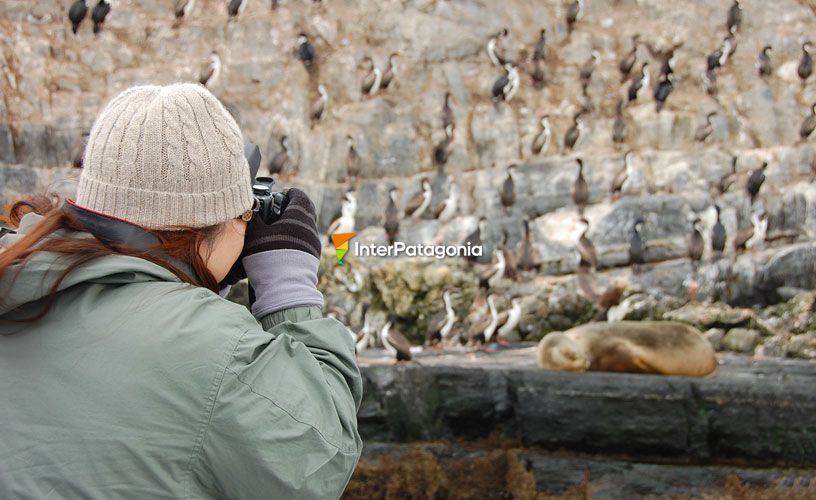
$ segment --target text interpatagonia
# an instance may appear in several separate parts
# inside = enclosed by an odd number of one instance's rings
[[[390,245],[364,244],[360,244],[354,241],[354,255],[358,257],[387,257],[404,255],[410,257],[433,257],[440,259],[447,257],[478,257],[482,256],[482,245],[474,245],[469,242],[461,245],[434,245],[416,244],[408,245],[403,242],[397,241]]]

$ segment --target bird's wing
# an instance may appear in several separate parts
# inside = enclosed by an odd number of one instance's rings
[[[407,338],[398,331],[392,328],[388,333],[389,340],[392,345],[397,351],[406,355],[410,356],[410,349],[411,345]]]
[[[411,215],[421,206],[424,199],[423,195],[423,191],[419,191],[410,199],[406,206],[405,211],[405,215]]]

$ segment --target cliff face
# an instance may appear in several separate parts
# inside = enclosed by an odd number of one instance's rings
[[[577,171],[576,157],[583,158],[591,198],[586,213],[602,266],[626,264],[628,234],[636,217],[643,216],[648,262],[684,257],[692,212],[702,216],[706,242],[714,221],[713,204],[718,202],[729,238],[749,223],[751,205],[743,187],[751,171],[765,161],[769,163],[759,202],[769,216],[767,252],[744,258],[744,295],[748,301],[759,267],[790,243],[809,243],[814,226],[816,191],[811,183],[816,159],[813,141],[798,143],[800,125],[816,98],[815,76],[803,87],[795,73],[803,38],[816,32],[816,19],[810,6],[791,0],[746,0],[736,51],[718,74],[716,98],[706,94],[701,82],[707,56],[723,42],[728,1],[588,0],[585,13],[569,35],[565,26],[566,4],[531,1],[355,1],[311,3],[282,0],[274,11],[268,1],[250,0],[245,12],[229,22],[223,0],[197,0],[190,18],[174,29],[171,0],[117,1],[100,35],[93,37],[88,19],[75,37],[65,16],[70,1],[0,2],[2,62],[0,116],[0,202],[44,184],[72,193],[72,184],[54,181],[78,175],[69,165],[94,117],[112,96],[133,84],[197,81],[200,66],[214,50],[222,59],[222,72],[211,88],[236,117],[248,141],[260,144],[266,161],[279,151],[281,135],[289,136],[290,158],[283,183],[304,187],[316,201],[322,231],[338,216],[346,170],[347,136],[352,136],[361,159],[356,228],[360,242],[384,241],[382,219],[389,186],[398,186],[401,206],[419,190],[419,178],[429,176],[434,188],[433,205],[443,200],[452,184],[460,190],[459,212],[449,224],[428,220],[402,222],[400,238],[408,242],[461,241],[482,214],[488,218],[487,254],[505,229],[511,247],[521,238],[521,217],[532,218],[531,230],[548,273],[566,273],[576,268],[574,248],[579,229],[571,194]],[[630,84],[621,82],[618,65],[636,33],[656,50],[682,42],[675,54],[675,88],[662,112],[656,112],[651,90],[624,110],[628,141],[618,150],[610,139],[616,104]],[[503,56],[519,62],[520,91],[509,103],[493,103],[489,90],[502,71],[490,63],[485,47],[488,37],[506,27],[510,34],[499,44]],[[394,83],[369,97],[361,92],[366,55],[383,69],[390,53],[397,53]],[[451,92],[455,131],[444,173],[439,176],[432,162],[434,145],[443,139],[441,110],[446,91]],[[540,29],[547,29],[544,88],[533,86],[531,55]],[[622,152],[635,150],[632,174],[624,189],[632,195],[611,200],[609,186],[622,165]],[[518,163],[515,208],[505,213],[497,195],[509,163]],[[562,151],[562,139],[576,112],[585,105],[587,133],[570,153]],[[542,114],[550,114],[554,135],[549,150],[534,156],[530,149]],[[317,52],[316,64],[308,71],[295,55],[297,33],[307,32]],[[738,182],[721,199],[712,196],[711,186],[730,169],[732,155],[737,155]],[[773,76],[764,80],[756,76],[755,59],[763,45],[772,45]],[[312,126],[309,116],[320,83],[329,91],[328,107],[321,121]],[[601,58],[583,97],[578,73],[594,48]],[[638,62],[650,61],[654,89],[660,64],[644,43],[638,50]],[[694,142],[695,131],[713,111],[713,132],[706,143]],[[671,272],[663,284],[679,294],[687,271]],[[804,278],[797,286],[813,286],[815,280]],[[720,266],[711,264],[710,271],[721,278]]]

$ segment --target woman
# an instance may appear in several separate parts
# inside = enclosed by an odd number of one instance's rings
[[[281,219],[267,225],[250,211],[254,202],[240,129],[224,107],[201,85],[132,87],[112,100],[96,120],[87,145],[76,199],[59,205],[44,196],[14,205],[7,218],[19,231],[0,240],[0,387],[4,400],[0,414],[0,498],[339,498],[362,451],[355,417],[363,389],[352,342],[341,322],[321,316],[322,295],[316,288],[320,249],[313,204],[303,192],[292,188]],[[228,272],[232,278],[247,274],[252,291],[252,313],[217,294]]]

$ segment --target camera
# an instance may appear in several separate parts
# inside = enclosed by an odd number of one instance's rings
[[[273,190],[276,181],[271,177],[256,177],[261,163],[261,157],[259,147],[254,144],[247,144],[244,149],[244,153],[250,168],[250,175],[254,180],[252,185],[253,195],[256,200],[252,209],[261,219],[264,223],[269,224],[274,222],[278,219],[285,208],[288,198],[285,192]]]

